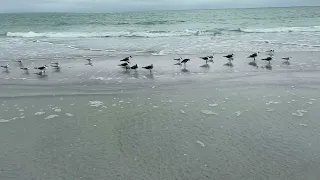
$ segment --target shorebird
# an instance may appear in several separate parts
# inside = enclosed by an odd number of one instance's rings
[[[128,63],[131,63],[129,61],[131,57],[132,59],[132,56],[128,56],[130,57],[127,57],[119,61],[124,61]]]
[[[284,57],[281,59],[288,61],[292,58],[290,57]]]
[[[138,65],[137,64],[133,66],[130,68],[135,70],[138,69]]]
[[[37,70],[45,71],[45,68],[46,70],[48,66],[46,65],[42,66],[33,68],[35,69],[39,69]]]
[[[20,65],[24,63],[23,62],[22,60],[17,60],[14,62],[18,62]]]
[[[209,59],[208,55],[207,57],[199,57],[207,62],[206,63],[206,65]]]
[[[33,73],[40,76],[44,75],[44,71],[39,71],[41,72]]]
[[[7,70],[9,67],[8,63],[7,65],[1,65],[1,67]]]
[[[89,62],[87,63],[91,63],[92,62],[92,58],[88,58],[85,60]]]
[[[149,70],[150,70],[150,73],[153,68],[154,67],[152,63],[151,65],[143,67],[142,68]]]
[[[271,56],[270,57],[264,58],[260,60],[268,61],[270,65],[270,61],[274,58]]]
[[[173,58],[173,60],[179,61],[179,62],[183,59],[180,57],[178,58]]]
[[[247,57],[249,58],[253,58],[255,62],[255,58],[258,56],[259,52],[255,53],[254,53]]]
[[[48,66],[46,65],[40,67],[36,67],[33,69],[37,69],[43,71],[43,73],[45,73],[45,69],[46,70]]]
[[[125,68],[126,67],[130,64],[126,63],[123,63],[118,65],[118,66]]]
[[[51,62],[51,64],[53,64],[57,66],[59,65],[59,62]]]
[[[51,67],[58,69],[60,68],[59,64],[53,64],[55,65],[51,65]]]
[[[22,67],[19,69],[27,71],[30,69],[27,67]]]
[[[186,67],[186,63],[191,60],[189,59],[184,59],[180,62],[183,63]]]
[[[270,50],[266,51],[268,55],[273,56],[274,54],[274,50]]]
[[[225,56],[224,55],[225,58],[232,59],[234,55],[233,53]]]
[[[207,57],[211,58],[209,59],[213,59],[214,58],[214,54]]]

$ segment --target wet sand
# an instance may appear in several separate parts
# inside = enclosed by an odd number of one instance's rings
[[[191,57],[191,61],[187,64],[186,68],[173,66],[174,62],[170,56],[134,57],[131,64],[145,65],[154,64],[155,68],[152,73],[146,70],[140,69],[136,72],[127,72],[117,67],[119,57],[106,58],[102,57],[94,57],[93,66],[86,66],[84,60],[79,58],[59,59],[62,67],[59,73],[49,68],[45,77],[37,77],[31,70],[28,76],[16,68],[10,69],[10,73],[1,73],[0,84],[0,178],[5,179],[298,179],[318,179],[320,166],[319,121],[320,96],[319,91],[320,54],[315,52],[295,52],[291,54],[285,53],[276,53],[271,69],[262,68],[267,62],[257,60],[258,68],[247,64],[251,61],[245,57],[251,53],[237,53],[232,67],[222,66],[229,61],[222,58],[222,54],[217,54],[209,69],[200,67],[205,61],[187,55],[181,57]],[[24,62],[32,68],[35,64],[46,64],[52,61],[35,60]],[[292,56],[291,65],[286,65],[279,59],[283,56]]]

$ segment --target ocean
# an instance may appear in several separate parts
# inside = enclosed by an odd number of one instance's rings
[[[55,180],[81,179],[85,180],[108,179],[126,179],[139,180],[162,179],[175,180],[196,179],[277,180],[281,179],[299,180],[303,179],[316,180],[320,178],[320,123],[319,119],[320,97],[320,7],[293,7],[287,8],[230,9],[108,13],[48,13],[0,14],[0,66],[8,64],[10,68],[0,68],[0,180],[34,179]],[[119,68],[120,60],[132,55],[130,66],[139,65],[137,71]],[[185,65],[177,66],[174,58],[191,58]],[[48,65],[44,74],[39,75],[35,67]],[[198,57],[214,55],[213,62],[206,62]],[[259,52],[255,60],[247,57],[254,52]],[[141,68],[151,64],[155,65],[152,71]],[[270,56],[274,57],[270,63],[260,60]],[[234,53],[234,59],[227,59],[223,56]],[[59,68],[52,67],[52,62],[59,62]],[[86,58],[92,58],[92,63],[87,63]],[[283,57],[291,57],[287,62]],[[20,70],[28,66],[28,71]],[[274,53],[265,52],[272,49]]]
[[[320,47],[320,19],[319,7],[300,7],[296,8],[274,8],[252,9],[234,9],[179,11],[138,12],[83,14],[66,14],[54,13],[32,14],[0,14],[0,27],[1,47],[13,50],[0,53],[0,59],[11,57],[20,58],[37,58],[54,54],[63,56],[84,55],[116,56],[129,54],[137,56],[152,55],[218,53],[236,51],[261,51],[275,48],[279,51],[318,51]],[[37,47],[41,46],[41,53]]]

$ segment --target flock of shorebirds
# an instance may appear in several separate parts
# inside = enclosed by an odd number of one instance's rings
[[[124,63],[117,65],[127,70],[135,70],[139,69],[137,64],[130,66],[130,59],[133,57],[131,56],[124,58],[119,61]],[[269,56],[260,60],[266,61],[269,63],[264,67],[268,69],[272,68],[270,64],[272,63],[270,63],[273,59],[274,54],[274,50],[270,50],[265,53]],[[215,63],[213,62],[214,55],[209,55],[211,56],[200,57],[200,59],[205,60],[205,64],[199,67],[210,67],[208,63],[209,62]],[[46,69],[49,67],[47,65],[36,67],[33,68],[40,71],[33,73],[40,76],[45,75]],[[182,65],[186,66],[187,62],[191,61],[188,58],[184,59],[180,57],[181,58],[174,58],[174,61],[179,61],[173,65],[183,66]],[[256,58],[259,56],[257,55],[261,52],[257,52],[250,55],[247,57],[253,59],[253,61],[249,62],[249,65],[257,67]],[[223,56],[223,57],[227,58],[229,62],[223,65],[233,67],[232,61],[234,60],[234,53]],[[20,69],[25,71],[28,74],[30,69],[28,67],[24,67],[23,62],[22,60],[18,60],[17,63],[19,63]],[[59,62],[53,62],[49,65],[57,71],[61,70],[60,69],[60,65]],[[142,68],[148,70],[152,72],[154,65],[152,64],[147,66],[143,66]],[[284,63],[285,64],[290,65],[289,61],[291,57],[283,57]],[[5,69],[5,71],[9,72],[9,66],[8,64],[6,65],[1,65],[1,67]],[[92,59],[87,57],[86,61],[89,62],[85,65],[91,65],[92,67]]]
[[[136,64],[132,66],[130,66],[130,60],[132,57],[132,55],[121,60],[119,60],[125,63],[119,64],[119,66],[127,70],[134,69],[132,70],[136,70],[138,69],[138,65]],[[260,60],[266,61],[269,63],[265,66],[264,67],[268,69],[272,68],[271,66],[271,62],[273,59],[274,54],[274,50],[265,51],[269,57],[263,58]],[[213,59],[215,55],[211,55],[209,56],[200,57],[200,59],[205,60],[205,64],[199,67],[207,68],[211,66],[207,63],[210,62],[214,63]],[[187,62],[191,61],[189,60],[191,59],[187,58],[184,59],[180,57],[181,58],[175,58],[172,60],[179,61],[173,65],[182,66],[182,65],[186,66]],[[256,64],[256,59],[258,56],[260,52],[255,52],[247,57],[253,59],[253,61],[248,63],[252,66],[258,67],[257,62]],[[223,56],[223,57],[227,58],[229,62],[223,65],[232,67],[233,66],[232,62],[234,59],[234,53]],[[284,57],[281,59],[286,60],[282,63],[289,65],[290,64],[289,61],[291,57]],[[152,63],[151,65],[142,67],[143,68],[151,71],[154,67]],[[86,60],[90,60],[92,59],[88,59]]]

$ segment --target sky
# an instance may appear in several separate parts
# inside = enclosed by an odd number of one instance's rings
[[[172,10],[195,9],[205,9],[228,8],[242,8],[265,7],[275,7],[298,6],[320,6],[320,0],[0,0],[0,13],[13,12],[105,12],[128,11],[153,10]]]

